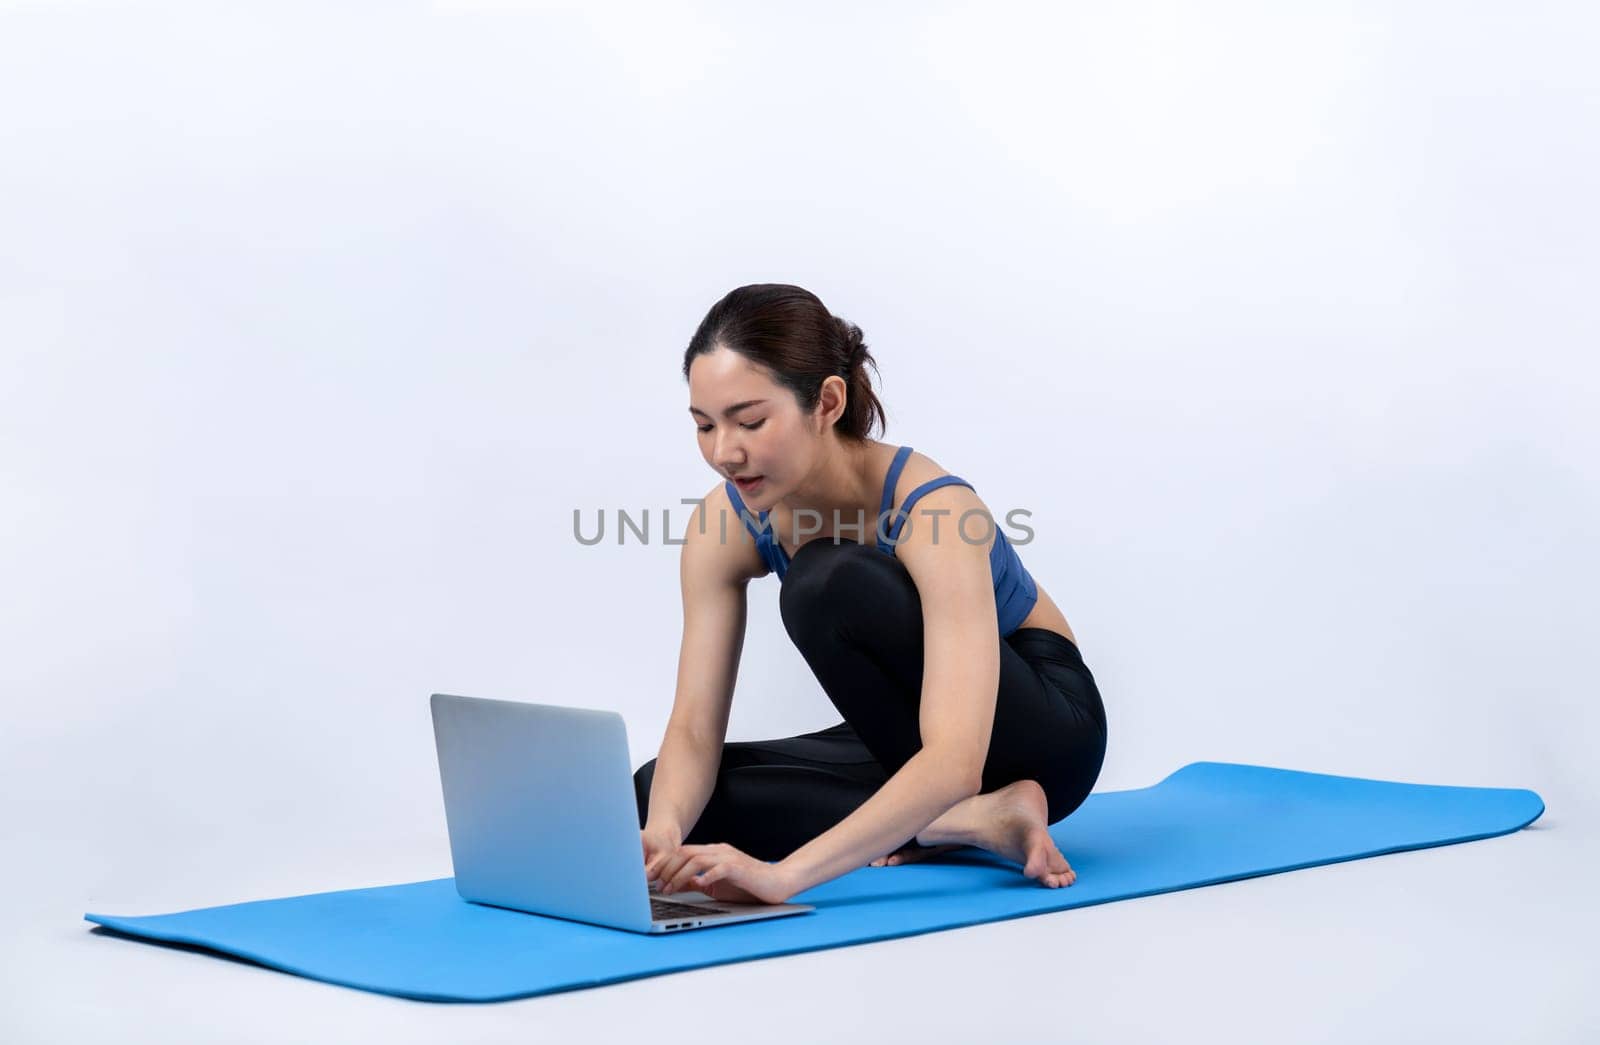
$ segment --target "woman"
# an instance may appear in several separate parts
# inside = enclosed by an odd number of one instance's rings
[[[923,454],[868,438],[884,412],[865,371],[872,358],[857,327],[831,315],[816,296],[796,286],[761,284],[737,288],[712,307],[686,349],[684,367],[701,453],[724,479],[707,494],[689,524],[681,557],[684,624],[674,707],[658,755],[634,774],[647,879],[665,894],[692,889],[725,901],[776,903],[858,867],[903,863],[961,845],[979,846],[1023,865],[1024,874],[1051,888],[1073,884],[1075,874],[1046,829],[1082,804],[1100,773],[1106,746],[1105,714],[1098,689],[1061,611],[1025,569],[972,487]],[[845,721],[815,733],[768,741],[724,743],[746,619],[746,583],[770,571],[781,576],[780,610],[785,628]]]

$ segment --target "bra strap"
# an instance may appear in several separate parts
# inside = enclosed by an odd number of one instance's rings
[[[907,446],[900,446],[888,470],[882,493],[879,513],[874,522],[874,534],[878,549],[892,554],[892,549],[881,536],[883,522],[890,512],[895,488],[906,461],[914,448]]]
[[[945,475],[930,480],[922,484],[911,492],[897,513],[888,536],[890,542],[897,540],[902,527],[909,515],[911,507],[925,494],[935,489],[949,485],[960,485],[972,488],[972,484],[966,480],[954,475]]]

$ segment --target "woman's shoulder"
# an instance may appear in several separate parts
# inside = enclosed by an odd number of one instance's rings
[[[682,542],[687,566],[685,576],[702,571],[724,578],[753,579],[765,575],[768,571],[750,528],[759,524],[758,515],[729,492],[727,480],[723,480],[706,492],[686,527]]]
[[[902,504],[913,491],[930,481],[954,474],[939,461],[922,450],[914,449],[906,456],[893,493],[892,504],[897,506]],[[889,447],[890,461],[898,451],[899,447]],[[937,488],[942,491],[950,487]]]
[[[949,526],[960,525],[968,536],[966,543],[980,546],[987,555],[992,541],[993,527],[981,541],[976,538],[982,527],[973,526],[968,534],[969,522],[959,522],[973,512],[988,515],[990,510],[965,477],[952,471],[932,455],[914,450],[906,456],[902,470],[895,485],[890,518],[899,520],[889,528],[899,556],[909,564],[919,545],[944,543],[939,535],[948,531]],[[927,484],[952,475],[961,482],[948,482],[923,490]]]

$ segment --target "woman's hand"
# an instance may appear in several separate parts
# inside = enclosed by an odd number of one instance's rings
[[[795,892],[786,874],[776,865],[759,860],[725,843],[705,845],[684,845],[661,863],[659,876],[665,883],[662,892],[666,894],[689,890],[699,891],[718,901],[738,903],[783,903]]]
[[[647,880],[652,885],[660,877],[659,872],[661,865],[676,853],[682,843],[682,832],[674,826],[648,823],[641,831],[641,840]]]

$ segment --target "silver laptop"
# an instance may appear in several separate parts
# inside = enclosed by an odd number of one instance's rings
[[[814,911],[808,904],[744,904],[720,902],[700,892],[653,895],[646,877],[624,720],[615,712],[437,694],[430,700],[456,887],[465,900],[643,933],[664,933]]]

